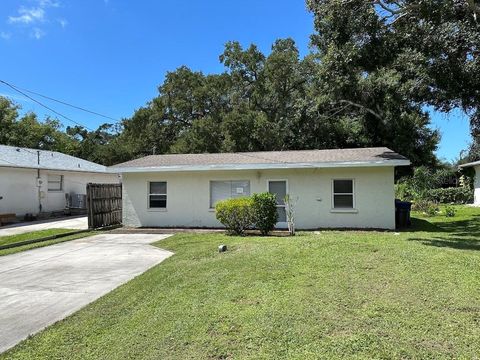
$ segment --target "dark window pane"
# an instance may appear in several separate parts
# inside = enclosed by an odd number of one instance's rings
[[[152,208],[166,208],[167,200],[167,196],[165,195],[150,195],[149,203],[149,207]]]
[[[353,181],[351,180],[334,180],[334,193],[353,193]]]
[[[334,208],[353,208],[353,196],[351,195],[334,195]]]
[[[167,183],[165,182],[150,182],[150,194],[166,194],[167,192]]]
[[[278,218],[277,222],[286,222],[286,209],[283,207],[277,207]]]
[[[284,203],[284,198],[286,194],[286,182],[284,181],[270,181],[269,184],[269,192],[273,194],[275,194],[277,204],[283,205]]]

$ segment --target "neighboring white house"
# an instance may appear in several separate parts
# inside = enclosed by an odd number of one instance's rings
[[[110,169],[122,174],[123,192],[123,222],[125,226],[140,227],[221,227],[215,216],[214,206],[218,200],[269,191],[277,195],[279,218],[278,228],[286,226],[283,198],[286,193],[298,199],[296,207],[296,226],[300,229],[331,228],[395,228],[394,183],[394,167],[410,165],[409,160],[387,148],[352,149],[205,154],[154,155],[116,165]]]
[[[475,171],[474,190],[474,205],[479,206],[480,206],[480,161],[476,161],[476,162],[467,163],[467,164],[460,165],[460,168],[464,168],[473,167]]]
[[[119,183],[119,175],[108,172],[106,167],[92,162],[57,152],[15,147],[0,145],[0,214],[11,213],[21,216],[27,213],[35,214],[55,212],[63,210],[66,204],[65,195],[86,194],[86,184],[90,182],[97,183]]]

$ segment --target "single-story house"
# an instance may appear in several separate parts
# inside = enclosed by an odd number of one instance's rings
[[[65,210],[66,194],[73,196],[86,194],[86,184],[90,182],[97,183],[119,183],[119,175],[108,171],[106,167],[92,162],[57,152],[0,145],[0,214],[14,214],[22,216],[28,213],[35,215]]]
[[[479,206],[480,206],[480,161],[475,161],[477,162],[473,162],[460,165],[460,168],[472,168],[475,170],[474,187],[474,205]]]
[[[214,204],[223,199],[245,196],[266,191],[276,194],[279,217],[278,228],[286,227],[285,205],[283,199],[286,193],[296,200],[296,228],[301,229],[330,228],[378,228],[395,229],[394,180],[394,167],[410,165],[409,160],[387,148],[376,148],[230,153],[153,155],[116,165],[110,169],[121,174],[123,187],[123,222],[126,227],[221,227],[215,216]]]

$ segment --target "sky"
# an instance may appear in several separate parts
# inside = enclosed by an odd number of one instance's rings
[[[292,37],[304,56],[308,51],[309,37],[313,32],[313,16],[307,11],[304,0],[248,0],[236,1],[214,0],[203,1],[197,0],[1,0],[0,13],[0,78],[21,88],[30,90],[119,119],[132,116],[134,110],[144,105],[157,94],[157,88],[162,82],[167,71],[172,71],[183,65],[205,73],[216,73],[224,70],[218,59],[227,41],[236,40],[245,46],[254,43],[267,54],[276,38]],[[470,141],[468,118],[458,110],[448,114],[432,113],[432,127],[440,129],[443,137],[437,155],[446,160],[454,160]],[[95,129],[101,124],[110,120],[82,112],[41,98],[45,104],[84,126]],[[20,95],[1,83],[0,95],[8,96],[22,106],[22,111],[35,111],[41,118],[54,114]],[[59,118],[65,126],[73,124],[65,119]]]

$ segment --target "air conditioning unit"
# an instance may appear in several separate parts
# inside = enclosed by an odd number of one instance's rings
[[[86,209],[86,195],[84,194],[65,194],[66,199],[66,208],[69,209]]]

